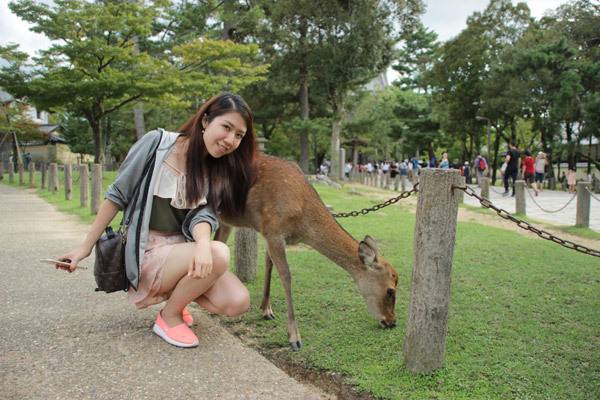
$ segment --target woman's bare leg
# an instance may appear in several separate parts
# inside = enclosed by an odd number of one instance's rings
[[[219,277],[213,285],[201,296],[195,300],[199,305],[211,313],[228,316],[238,316],[246,312],[250,305],[250,297],[247,289],[239,279],[231,271],[226,271],[223,275]]]
[[[211,273],[205,278],[193,278],[187,276],[188,266],[193,259],[196,248],[194,243],[184,243],[174,245],[167,258],[164,267],[160,292],[169,294],[168,299],[161,313],[164,320],[170,326],[175,326],[183,322],[181,313],[184,307],[192,301],[206,292],[227,269],[229,258],[229,250],[227,246],[219,242],[211,242],[211,247],[213,263],[213,268]]]

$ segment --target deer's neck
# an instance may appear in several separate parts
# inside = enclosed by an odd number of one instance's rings
[[[324,215],[312,226],[313,234],[309,235],[310,239],[309,245],[343,268],[352,275],[355,270],[360,266],[360,261],[358,257],[358,242],[351,236],[329,215]]]

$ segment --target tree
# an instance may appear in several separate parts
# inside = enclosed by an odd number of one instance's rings
[[[458,140],[470,143],[470,149],[464,158],[473,159],[473,149],[480,149],[485,128],[482,123],[477,121],[476,116],[485,116],[495,127],[494,151],[492,167],[497,165],[499,147],[501,138],[507,141],[516,137],[516,120],[523,115],[522,105],[524,89],[519,77],[503,73],[504,57],[505,52],[517,43],[529,27],[531,19],[528,7],[525,3],[512,4],[510,0],[492,0],[484,12],[476,12],[468,18],[467,27],[455,38],[444,44],[440,49],[437,60],[428,77],[434,89],[434,103],[437,115],[445,117],[439,120],[444,131],[448,132]],[[495,180],[496,170],[492,173]],[[509,129],[510,135],[504,134]]]
[[[103,163],[105,158],[105,141],[102,122],[108,115],[133,102],[168,96],[180,96],[191,102],[194,96],[201,98],[224,89],[236,90],[259,79],[265,72],[266,66],[255,63],[258,47],[198,39],[168,49],[168,57],[154,57],[146,51],[134,51],[133,37],[148,38],[161,14],[170,3],[164,0],[142,3],[105,0],[96,2],[56,0],[53,7],[28,0],[19,0],[9,4],[13,12],[33,25],[33,30],[44,34],[54,42],[50,49],[41,52],[41,56],[34,59],[35,65],[27,64],[23,59],[13,59],[12,65],[0,71],[0,85],[19,97],[28,97],[36,106],[46,109],[62,110],[85,118],[92,129],[95,148],[95,162]],[[4,47],[2,53],[11,53],[10,49]]]
[[[434,56],[439,46],[436,33],[428,29],[420,21],[413,30],[405,32],[401,37],[401,47],[398,52],[396,58],[396,63],[391,67],[401,75],[393,84],[404,89],[428,91],[428,85],[424,75],[431,69],[434,60]]]

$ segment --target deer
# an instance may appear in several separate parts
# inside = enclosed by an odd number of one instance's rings
[[[337,222],[297,165],[259,152],[256,158],[258,171],[256,180],[248,192],[245,211],[241,216],[235,218],[227,215],[220,215],[221,225],[215,235],[215,240],[226,242],[232,227],[245,227],[254,229],[264,237],[267,246],[266,265],[263,294],[261,307],[263,318],[271,320],[275,317],[270,304],[270,286],[272,269],[274,264],[282,282],[286,297],[288,320],[287,327],[290,346],[295,352],[302,347],[301,336],[295,319],[292,295],[290,268],[286,256],[286,245],[291,244],[303,243],[311,247],[344,269],[351,276],[364,300],[369,312],[383,328],[392,328],[396,325],[395,312],[395,303],[398,274],[391,264],[381,257],[375,241],[368,235],[359,243]]]

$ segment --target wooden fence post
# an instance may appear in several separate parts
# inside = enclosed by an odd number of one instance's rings
[[[13,162],[9,162],[8,172],[9,174],[9,183],[11,183],[11,185],[14,181],[14,166]]]
[[[516,212],[517,214],[526,215],[525,186],[525,180],[516,180],[514,184],[515,186],[515,198]]]
[[[4,176],[4,163],[0,158],[0,180],[3,180],[4,179],[3,174]]]
[[[59,189],[59,184],[58,167],[57,163],[51,163],[50,166],[50,172],[49,189],[53,194],[56,193]]]
[[[91,213],[95,216],[98,212],[101,200],[102,192],[102,164],[93,164],[92,183],[92,188],[91,209]]]
[[[88,164],[83,164],[79,166],[80,194],[80,203],[81,207],[87,207],[88,197],[88,190],[89,181]]]
[[[464,202],[464,191],[460,190],[461,191],[455,191],[455,195],[458,196],[458,202],[459,204],[463,204]],[[459,177],[460,181],[460,186],[462,187],[466,187],[466,177],[462,176]]]
[[[35,163],[33,162],[29,162],[28,168],[29,170],[29,187],[31,188],[35,188]]]
[[[65,185],[64,183],[65,191],[65,199],[67,200],[71,200],[72,198],[72,165],[70,164],[65,164],[64,177]]]
[[[458,190],[452,187],[462,185],[458,170],[423,169],[419,178],[419,189],[414,237],[413,267],[411,293],[404,350],[405,365],[412,373],[428,373],[441,367],[444,359],[445,345],[450,295],[452,263],[455,242],[458,206]]]
[[[576,218],[576,222],[575,226],[582,227],[589,227],[590,211],[590,204],[591,198],[590,193],[588,190],[590,187],[590,182],[577,182],[577,195]]]
[[[47,180],[47,164],[44,162],[42,162],[41,165],[41,189],[45,189],[46,188]]]
[[[488,199],[490,198],[490,179],[486,177],[481,177],[479,181],[480,183],[481,193],[481,197]]]
[[[257,234],[253,229],[247,228],[237,228],[235,236],[235,256],[236,274],[242,282],[248,282],[255,279],[257,272]]]
[[[19,185],[23,185],[24,183],[24,164],[20,163],[19,162],[17,166],[18,170],[18,175]]]

